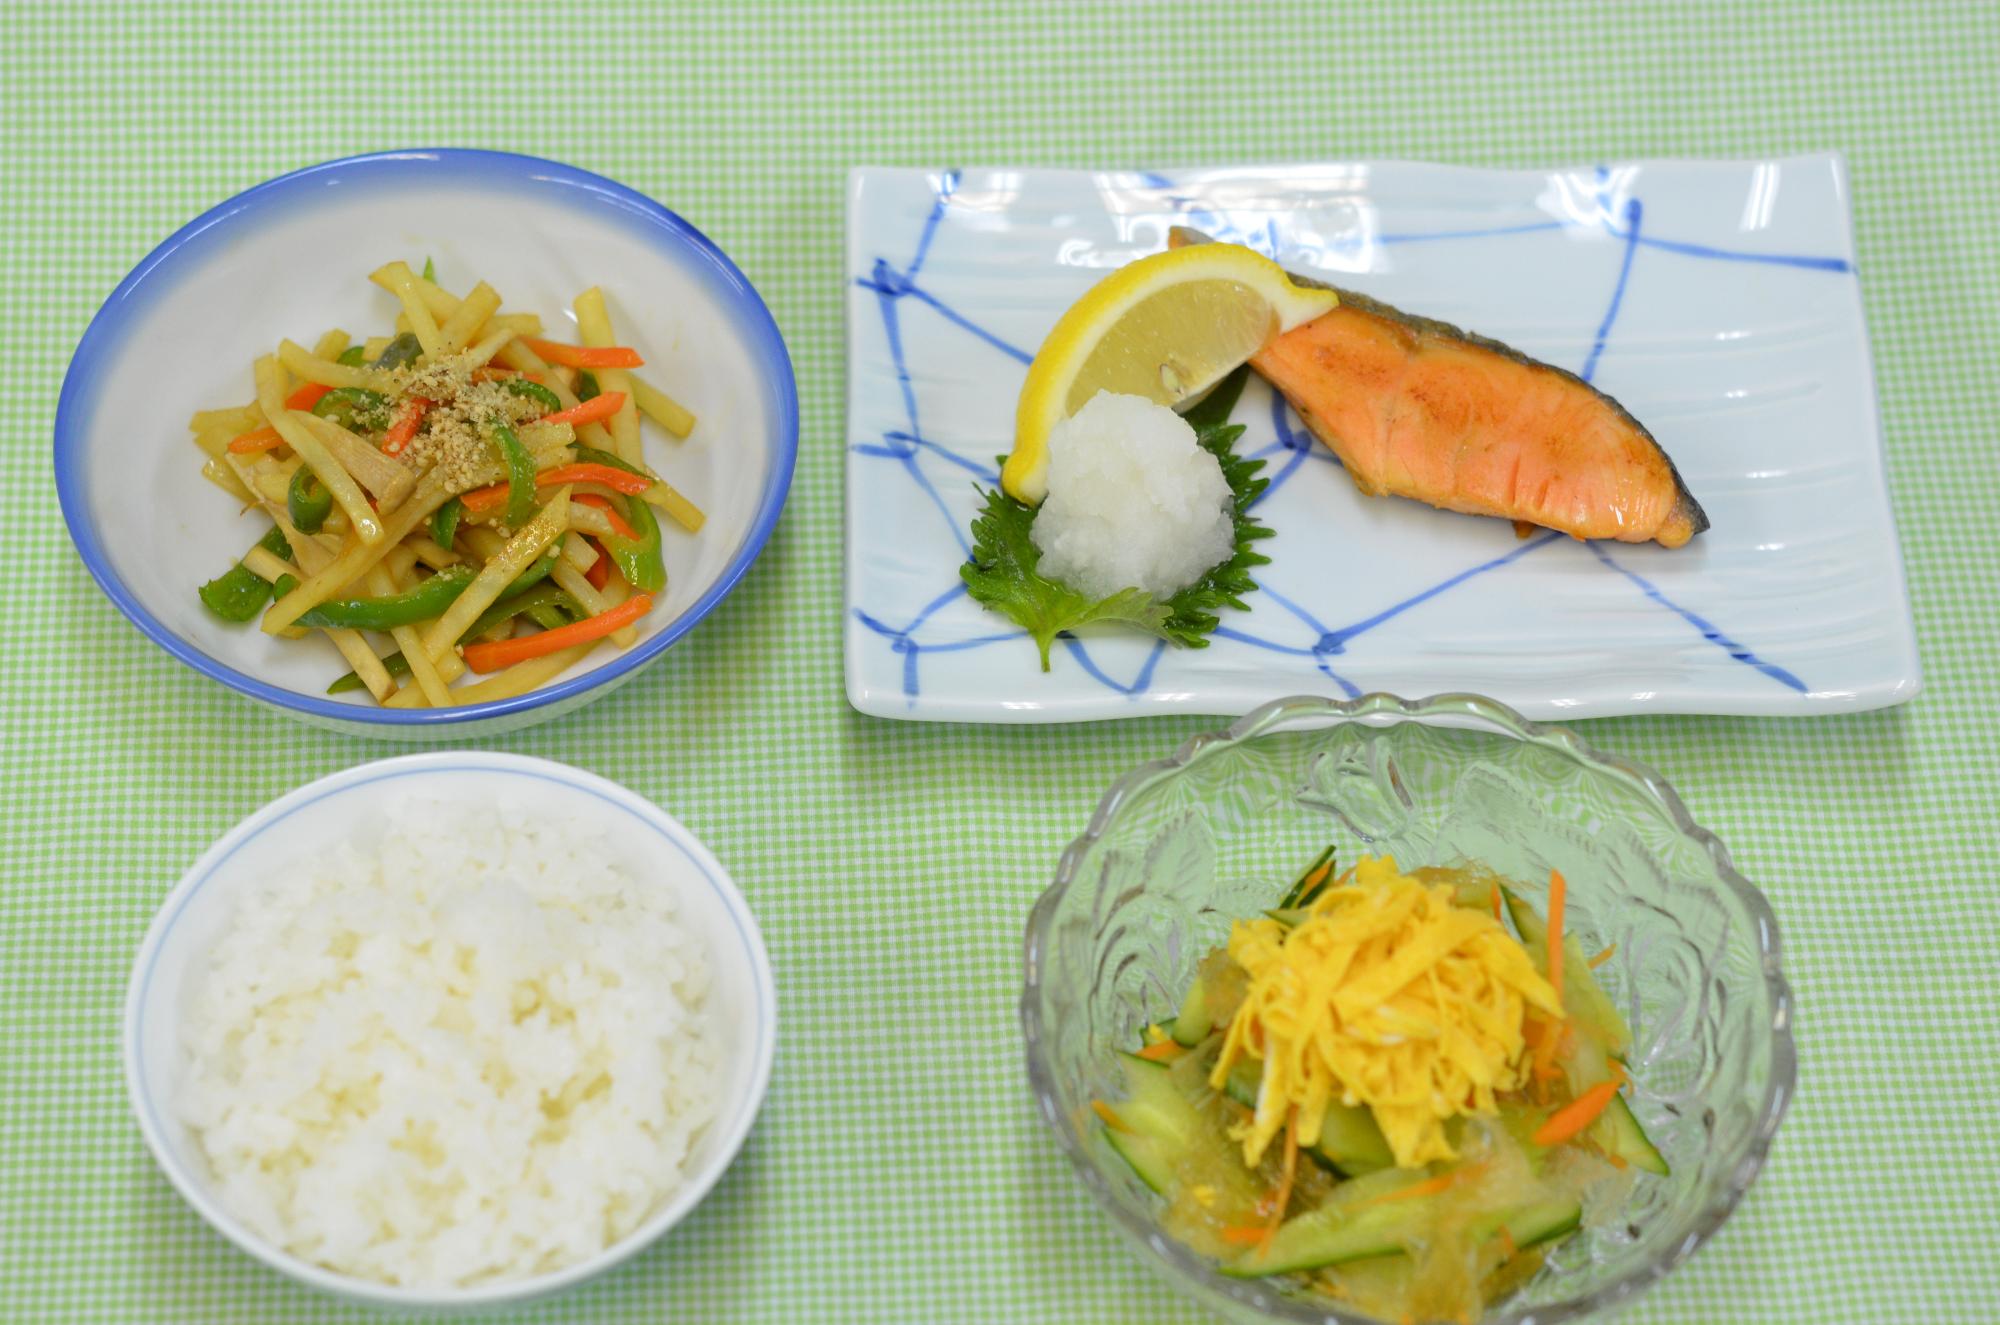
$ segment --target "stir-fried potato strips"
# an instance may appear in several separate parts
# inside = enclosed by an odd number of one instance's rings
[[[504,310],[501,292],[480,280],[461,296],[397,260],[367,277],[395,300],[382,311],[387,335],[356,335],[341,327],[278,344],[253,362],[255,397],[251,403],[198,411],[188,421],[207,479],[271,521],[264,537],[198,595],[213,615],[292,642],[322,635],[349,669],[327,688],[400,708],[443,708],[520,695],[546,684],[602,646],[629,647],[667,590],[660,509],[672,518],[676,539],[700,529],[703,513],[645,464],[641,419],[684,438],[696,422],[686,408],[630,373],[642,353],[616,340],[609,304],[596,286],[576,298],[577,344],[545,339],[540,315]]]

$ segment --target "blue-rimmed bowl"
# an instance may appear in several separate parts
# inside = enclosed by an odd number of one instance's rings
[[[789,353],[765,303],[729,258],[693,226],[651,199],[601,176],[537,158],[474,150],[426,150],[358,156],[300,170],[254,187],[198,217],[161,244],[121,282],[87,329],[64,380],[55,423],[54,466],[62,509],[81,558],[114,604],[149,638],[204,675],[303,720],[356,734],[422,739],[495,733],[556,717],[625,682],[703,619],[736,586],[772,533],[788,491],[797,448],[798,404]],[[442,283],[461,290],[485,278],[512,310],[539,312],[553,337],[574,337],[567,325],[572,299],[593,283],[605,289],[619,334],[647,355],[646,376],[697,414],[695,433],[678,444],[647,428],[648,459],[709,516],[698,536],[663,521],[670,586],[629,650],[599,652],[549,685],[524,696],[445,710],[391,710],[324,691],[346,666],[322,641],[289,642],[215,620],[199,605],[195,587],[223,572],[269,525],[206,481],[185,427],[192,412],[252,400],[251,362],[286,337],[307,343],[337,325],[359,337],[386,329],[398,307],[366,274],[391,259],[434,260]]]
[[[402,1309],[472,1309],[546,1296],[601,1274],[642,1250],[689,1214],[721,1176],[746,1140],[765,1094],[774,1059],[778,1007],[767,953],[748,905],[722,865],[690,831],[650,802],[607,780],[560,763],[521,756],[471,753],[416,754],[365,764],[313,782],[271,803],[236,826],[196,861],[159,909],[141,945],[129,979],[122,1023],[127,1090],[141,1131],[166,1176],[197,1212],[245,1252],[302,1283],[352,1299]],[[510,812],[578,820],[640,886],[670,888],[679,925],[702,940],[711,970],[706,1008],[719,1042],[728,1047],[713,1119],[697,1137],[684,1166],[682,1183],[627,1236],[588,1260],[542,1275],[465,1288],[405,1288],[366,1281],[305,1261],[262,1237],[224,1208],[198,1141],[175,1109],[188,1067],[180,1031],[189,982],[224,933],[246,888],[346,841],[367,840],[391,807],[414,799],[512,807]]]

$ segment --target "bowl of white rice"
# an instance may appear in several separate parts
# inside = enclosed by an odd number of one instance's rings
[[[710,851],[660,808],[608,781],[560,764],[515,755],[424,754],[364,765],[305,786],[259,811],[214,844],[167,898],[141,946],[128,986],[124,1030],[126,1078],[138,1123],[166,1176],[202,1216],[249,1254],[307,1284],[354,1299],[401,1308],[487,1307],[554,1293],[612,1268],[680,1222],[722,1175],[747,1137],[766,1089],[775,1047],[776,999],[763,941],[740,893]]]

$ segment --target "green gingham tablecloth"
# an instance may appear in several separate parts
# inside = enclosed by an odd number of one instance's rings
[[[604,172],[677,208],[729,250],[768,299],[797,360],[803,443],[789,510],[757,567],[714,617],[635,682],[569,720],[493,742],[614,777],[678,815],[732,868],[766,930],[784,1009],[777,1072],[758,1130],[729,1174],[686,1225],[620,1272],[518,1316],[522,1321],[1177,1322],[1200,1318],[1129,1258],[1039,1128],[1025,1091],[1015,1016],[1021,926],[1056,857],[1114,775],[1214,723],[1198,718],[1008,730],[876,722],[847,709],[840,682],[842,181],[850,164],[1130,166],[1386,157],[1519,166],[1626,157],[1751,156],[1840,148],[1852,167],[1862,283],[1928,689],[1902,710],[1805,720],[1654,718],[1590,722],[1592,740],[1657,764],[1777,904],[1799,1007],[1801,1086],[1766,1173],[1719,1238],[1629,1314],[1633,1322],[2000,1320],[2000,927],[1996,907],[2000,654],[2000,12],[1993,4],[1483,5],[924,3],[303,4],[13,3],[0,10],[0,505],[11,571],[0,607],[0,1321],[351,1321],[369,1313],[301,1290],[230,1247],[175,1196],[141,1145],[120,1080],[118,1020],[124,975],[155,906],[193,857],[244,814],[303,781],[402,748],[303,729],[194,676],[124,624],[66,545],[48,460],[55,399],[67,359],[99,301],[158,240],[212,203],[280,171],[362,150],[434,144],[511,148]]]

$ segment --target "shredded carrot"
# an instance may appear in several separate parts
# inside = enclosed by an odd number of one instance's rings
[[[307,382],[296,389],[284,402],[285,408],[292,410],[311,410],[332,388],[324,384]]]
[[[1560,1004],[1563,995],[1564,953],[1563,939],[1566,896],[1566,881],[1560,871],[1552,869],[1549,889],[1547,951],[1548,979]]]
[[[1233,1246],[1260,1245],[1267,1241],[1271,1231],[1264,1225],[1251,1225],[1249,1226],[1225,1226],[1219,1230],[1217,1236],[1224,1244]]]
[[[593,539],[585,540],[599,553],[596,559],[584,573],[587,581],[592,588],[601,590],[608,584],[612,569],[611,560],[600,542]]]
[[[539,357],[550,363],[568,367],[585,368],[634,368],[644,366],[644,361],[637,351],[628,347],[588,347],[525,337],[521,341]]]
[[[538,421],[547,424],[567,423],[576,426],[608,419],[622,408],[627,398],[624,392],[608,391],[569,408],[542,416]]]
[[[1485,1168],[1484,1163],[1471,1163],[1383,1194],[1362,1203],[1356,1209],[1441,1194],[1461,1182],[1475,1176]]]
[[[1496,921],[1503,920],[1501,890],[1496,880],[1490,887],[1490,905]]]
[[[652,487],[654,480],[644,475],[602,464],[586,463],[575,463],[555,467],[538,474],[536,481],[539,487],[569,483],[596,482],[628,495],[641,495]]]
[[[1534,1054],[1532,1073],[1537,1080],[1550,1080],[1563,1075],[1561,1067],[1556,1066],[1556,1060],[1564,1055],[1572,1031],[1566,1024],[1537,1018],[1531,1024],[1539,1028]]]
[[[226,444],[226,450],[236,454],[254,454],[273,449],[284,444],[283,439],[272,426],[264,426],[234,438]]]
[[[1454,1173],[1448,1172],[1390,1192],[1374,1199],[1370,1204],[1389,1203],[1439,1194],[1450,1189],[1456,1181]]]
[[[1188,1051],[1170,1039],[1150,1044],[1138,1051],[1137,1056],[1148,1061],[1161,1062],[1172,1061]]]
[[[654,601],[650,594],[640,593],[596,616],[524,637],[465,646],[461,653],[469,668],[475,672],[486,673],[601,638],[637,620],[651,610]]]
[[[1271,1211],[1267,1228],[1267,1236],[1274,1233],[1283,1220],[1290,1201],[1296,1177],[1298,1156],[1297,1111],[1296,1105],[1288,1114],[1284,1155],[1280,1183],[1270,1201]]]
[[[502,381],[523,375],[517,369],[487,365],[476,370],[471,375],[473,381]]]
[[[420,397],[412,397],[386,431],[381,448],[384,454],[395,456],[400,454],[415,436],[422,421],[432,402]]]
[[[1101,1100],[1093,1100],[1091,1104],[1092,1110],[1108,1127],[1123,1132],[1131,1132],[1130,1128],[1116,1113],[1111,1107]]]
[[[1587,964],[1591,969],[1596,969],[1612,958],[1617,949],[1617,944],[1613,943],[1589,959]]]
[[[1612,1078],[1591,1087],[1550,1116],[1532,1135],[1535,1145],[1551,1147],[1573,1138],[1594,1123],[1618,1093],[1622,1082],[1622,1074],[1614,1067]]]

